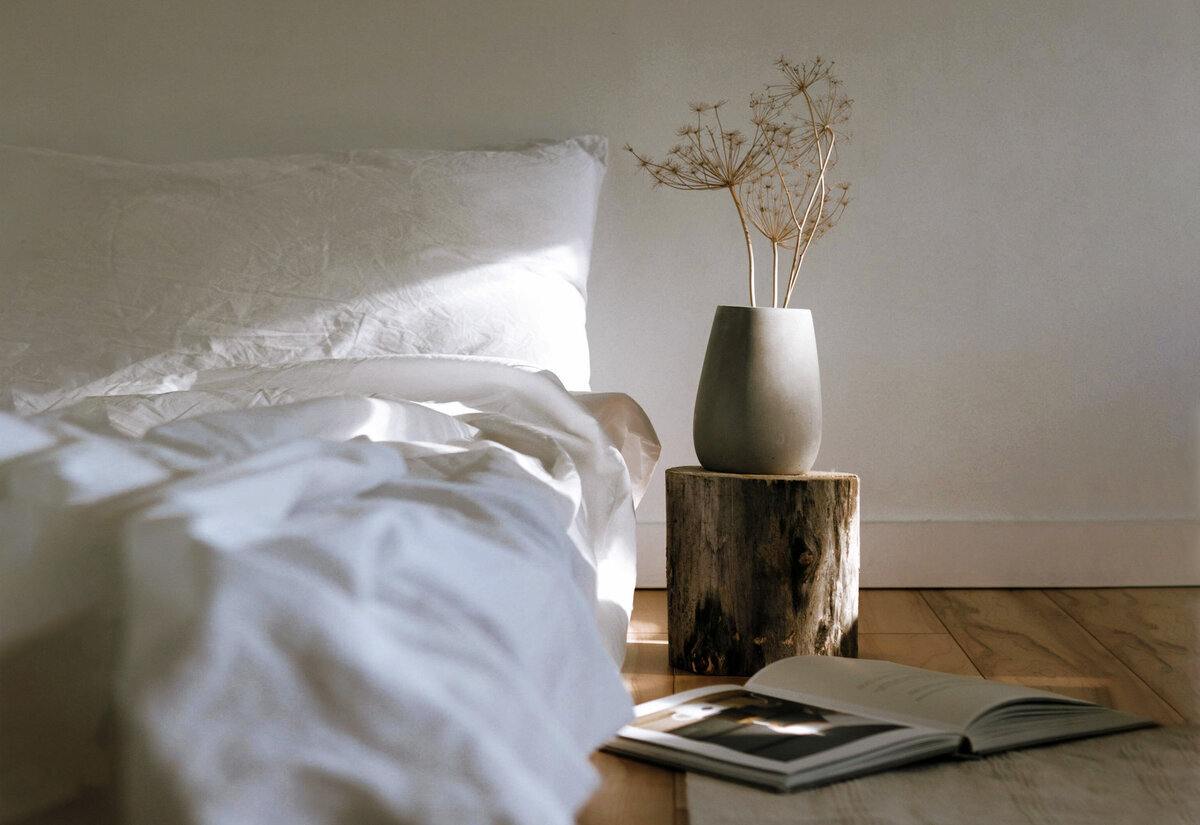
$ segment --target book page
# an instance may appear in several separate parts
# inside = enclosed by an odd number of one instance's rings
[[[873,753],[932,735],[936,743],[943,735],[939,731],[887,722],[876,718],[752,692],[732,685],[697,689],[637,706],[635,721],[619,730],[622,738],[657,744],[675,750],[769,771],[788,773],[810,766],[843,761],[857,755]],[[956,746],[957,738],[950,741],[949,750]]]
[[[749,680],[747,688],[840,708],[853,712],[866,712],[909,724],[922,724],[963,733],[974,719],[994,708],[1014,701],[1029,700],[1078,705],[1088,703],[1033,688],[969,677],[946,674],[882,661],[821,656],[802,656],[782,660],[769,665]]]

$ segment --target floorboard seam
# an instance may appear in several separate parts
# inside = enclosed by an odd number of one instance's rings
[[[1113,650],[1077,617],[1071,612],[1069,608],[1061,603],[1050,594],[1059,591],[1063,588],[1052,588],[1039,591],[1042,595],[1059,609],[1075,624],[1079,627],[1116,661],[1126,668],[1132,675],[1167,706],[1186,722],[1190,722],[1187,715],[1179,709],[1140,674],[1133,664],[1125,660],[1118,651]],[[1113,590],[1129,590],[1126,588],[1103,588]]]
[[[981,667],[972,657],[930,601],[925,594],[925,589],[919,589],[917,592],[920,597],[945,631],[965,657],[980,678],[988,679]]]

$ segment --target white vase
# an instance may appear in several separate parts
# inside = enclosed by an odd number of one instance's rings
[[[780,475],[804,473],[811,469],[820,447],[822,418],[819,369],[812,316],[810,310],[721,306],[716,309],[696,399],[692,436],[697,456],[704,469],[716,472]]]

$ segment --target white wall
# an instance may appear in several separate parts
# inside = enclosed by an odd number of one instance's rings
[[[592,131],[655,152],[668,147],[691,99],[739,99],[771,78],[774,57],[833,57],[856,105],[838,175],[853,182],[855,200],[841,225],[809,256],[797,302],[814,310],[823,370],[825,437],[818,465],[861,475],[866,522],[1170,522],[1179,547],[1175,562],[1156,562],[1167,578],[1200,573],[1200,12],[1196,0],[969,0],[798,2],[794,0],[571,2],[556,0],[206,0],[3,0],[0,4],[0,141],[151,161],[378,145],[459,146]],[[590,327],[596,388],[625,390],[643,402],[664,439],[664,466],[695,462],[690,443],[691,406],[713,307],[744,301],[738,227],[726,197],[651,189],[627,156],[614,150],[594,258]],[[864,557],[910,571],[932,563],[920,543],[864,545]],[[1064,546],[1079,570],[1123,551]],[[661,483],[655,483],[639,517],[652,524],[665,516]]]

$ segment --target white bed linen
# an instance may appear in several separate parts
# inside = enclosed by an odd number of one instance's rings
[[[631,714],[618,674],[635,574],[632,497],[658,452],[652,429],[633,403],[611,395],[571,397],[551,375],[485,359],[412,356],[202,374],[191,391],[94,399],[58,415],[27,419],[0,413],[0,681],[7,706],[0,730],[0,815],[6,822],[108,779],[113,751],[109,698],[115,649],[124,816],[129,822],[475,822],[566,823],[595,786],[587,755]]]
[[[184,389],[198,370],[396,354],[455,353],[522,359],[553,370],[570,389],[587,390],[590,370],[585,323],[589,257],[607,150],[604,137],[584,136],[558,142],[528,144],[505,151],[367,150],[156,165],[0,145],[0,408],[35,413],[119,386],[128,394]]]

